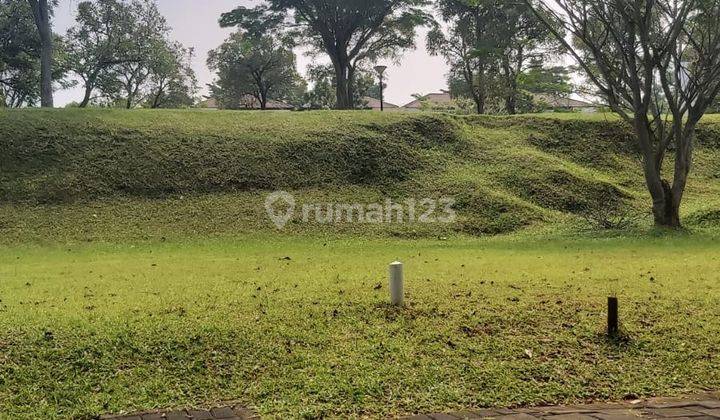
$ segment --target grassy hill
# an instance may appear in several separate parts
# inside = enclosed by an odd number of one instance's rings
[[[3,110],[0,115],[0,229],[6,242],[26,240],[111,240],[117,238],[160,238],[192,235],[222,236],[274,230],[262,207],[267,192],[286,189],[295,195],[299,203],[369,203],[395,200],[453,197],[460,217],[454,224],[404,224],[378,225],[290,223],[289,232],[345,232],[357,234],[408,236],[505,234],[520,231],[649,226],[648,199],[629,128],[612,116],[566,114],[508,117],[461,117],[432,114],[383,114],[368,112],[320,112],[298,113],[178,111],[38,110]],[[720,218],[720,119],[710,117],[701,125],[697,160],[684,210],[685,219],[690,228],[711,228]]]
[[[629,129],[612,116],[556,115],[505,117],[459,117],[429,114],[383,114],[368,112],[269,113],[249,112],[59,110],[0,111],[0,418],[91,419],[158,408],[215,406],[224,401],[237,401],[268,418],[393,418],[411,414],[539,404],[561,404],[687,394],[720,387],[720,287],[718,225],[720,218],[720,119],[708,118],[703,124],[683,215],[691,230],[712,232],[696,235],[633,235],[650,227],[649,203]],[[279,235],[263,209],[267,194],[280,189],[293,193],[298,203],[377,203],[448,196],[456,199],[457,221],[450,224],[395,224],[301,223],[297,218]],[[406,263],[406,305],[401,309],[388,306],[387,264],[395,259]],[[622,336],[608,341],[604,332],[607,296],[620,298]],[[610,238],[599,232],[615,227],[623,233]]]

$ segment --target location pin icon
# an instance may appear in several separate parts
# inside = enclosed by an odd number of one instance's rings
[[[268,215],[278,229],[283,229],[287,223],[291,220],[294,215],[296,201],[292,195],[284,191],[278,191],[268,195],[265,201],[265,207]],[[284,203],[284,209],[278,209],[280,203]]]

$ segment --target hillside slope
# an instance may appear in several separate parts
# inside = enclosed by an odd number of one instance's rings
[[[301,113],[174,111],[40,110],[0,111],[0,230],[5,241],[44,240],[102,240],[197,235],[231,235],[275,230],[262,206],[269,191],[291,191],[299,203],[382,203],[389,197],[395,202],[414,199],[453,197],[459,218],[451,225],[415,223],[380,225],[291,221],[289,232],[343,232],[408,236],[445,235],[457,232],[474,235],[511,233],[523,229],[572,229],[649,224],[647,197],[629,127],[610,116],[557,115],[526,117],[459,117],[431,114],[383,114],[368,112],[323,112]],[[708,118],[700,128],[697,160],[684,210],[685,220],[691,227],[714,227],[720,219],[720,120]]]

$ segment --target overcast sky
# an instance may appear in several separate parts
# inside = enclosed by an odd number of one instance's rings
[[[219,28],[218,20],[221,14],[241,5],[250,6],[258,3],[251,0],[157,0],[160,9],[173,29],[173,37],[187,47],[194,47],[196,52],[194,67],[203,90],[206,94],[205,85],[213,80],[213,76],[205,64],[208,51],[219,46],[232,30]],[[417,50],[408,51],[397,64],[382,63],[389,64],[386,95],[386,101],[399,105],[403,105],[413,100],[412,95],[416,93],[424,94],[438,91],[446,88],[445,75],[448,69],[442,58],[429,56],[425,50],[425,31],[421,31],[417,39]],[[77,6],[79,0],[60,0],[54,23],[56,32],[64,34],[69,27],[73,25]],[[56,105],[61,106],[73,101],[81,101],[83,92],[79,87],[56,93]],[[299,68],[302,73],[308,64],[313,60],[300,54],[298,60]]]

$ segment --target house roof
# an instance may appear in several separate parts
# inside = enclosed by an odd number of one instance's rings
[[[363,101],[367,103],[366,107],[372,109],[379,109],[381,108],[380,104],[380,100],[370,97],[366,97],[368,96],[362,98]],[[387,102],[383,102],[384,109],[385,108],[399,108],[399,106]]]
[[[549,106],[559,108],[588,108],[597,107],[598,105],[583,101],[570,98],[557,97],[555,96],[544,94],[535,94],[534,98],[542,101],[548,104]]]
[[[295,108],[293,106],[281,101],[272,100],[268,100],[266,106],[267,109],[272,110],[291,110]],[[260,109],[260,104],[258,100],[251,95],[246,95],[242,98],[242,102],[246,110],[247,109]],[[218,109],[219,107],[218,101],[215,98],[211,97],[204,101],[202,105],[206,108],[214,109]]]
[[[291,110],[295,108],[291,105],[281,101],[269,100],[268,100],[266,105],[267,109],[274,109]],[[258,109],[259,107],[259,103],[257,107]]]
[[[218,104],[216,99],[212,97],[210,97],[200,103],[200,106],[206,108],[212,109],[216,109],[218,108]]]
[[[421,109],[423,101],[427,101],[434,106],[449,106],[453,105],[453,100],[449,92],[441,92],[437,93],[432,93],[428,94],[405,105],[404,108]]]

